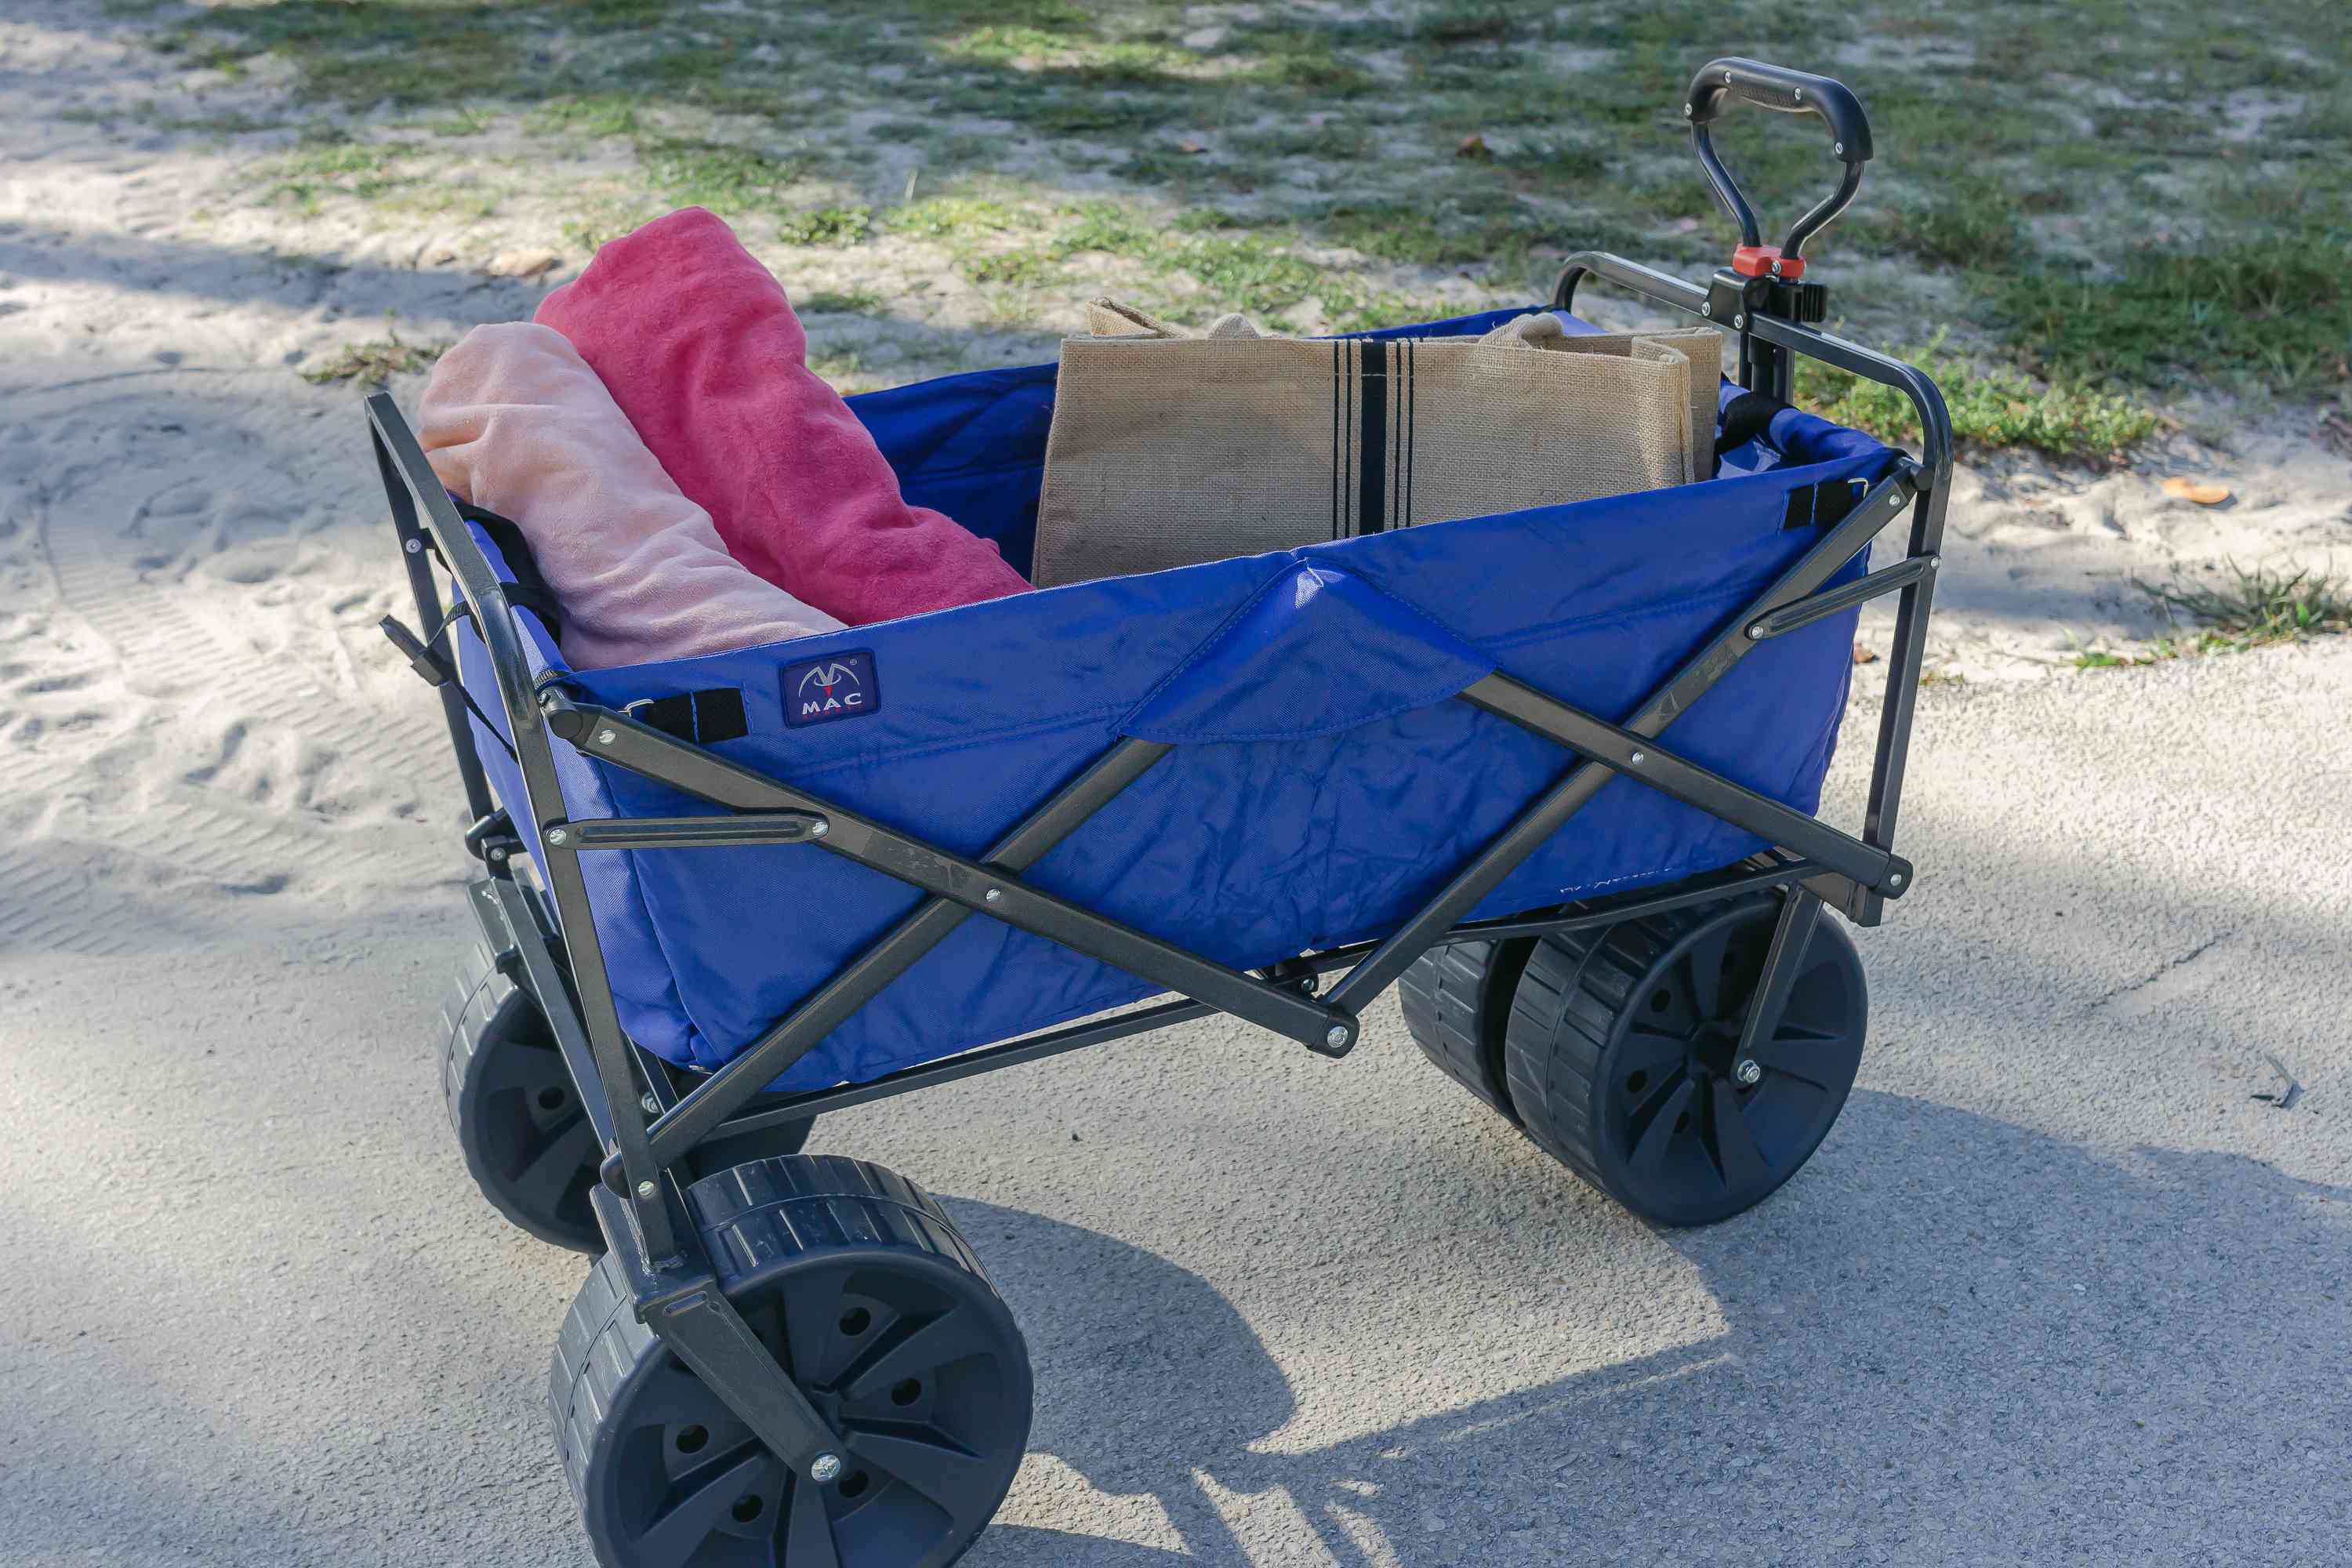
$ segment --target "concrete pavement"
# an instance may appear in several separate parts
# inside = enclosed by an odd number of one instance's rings
[[[1754,1214],[1705,1232],[1654,1233],[1601,1200],[1423,1063],[1385,1003],[1355,1057],[1334,1065],[1233,1024],[1197,1026],[827,1120],[811,1144],[900,1168],[947,1200],[1023,1321],[1039,1373],[1033,1453],[975,1568],[1179,1564],[2332,1563],[2352,1560],[2346,1354],[2352,1339],[2352,641],[1925,697],[1903,834],[1921,884],[1863,944],[1874,1015],[1860,1089],[1812,1164]],[[436,1015],[466,920],[454,896],[370,919],[280,909],[160,960],[1,957],[0,1563],[523,1564],[585,1563],[541,1412],[551,1340],[583,1264],[508,1230],[466,1184],[436,1092]],[[1854,821],[1871,714],[1856,711],[1831,813]]]

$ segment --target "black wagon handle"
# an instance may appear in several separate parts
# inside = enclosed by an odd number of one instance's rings
[[[1863,169],[1873,154],[1871,128],[1860,100],[1851,89],[1832,79],[1740,57],[1713,59],[1695,75],[1682,109],[1692,128],[1695,151],[1717,195],[1741,230],[1741,245],[1732,262],[1735,270],[1752,276],[1769,275],[1792,279],[1801,275],[1803,244],[1843,210],[1858,190]],[[1796,220],[1779,247],[1765,245],[1755,212],[1712,146],[1709,127],[1730,103],[1747,103],[1777,113],[1818,115],[1829,129],[1832,153],[1843,165],[1839,188]]]

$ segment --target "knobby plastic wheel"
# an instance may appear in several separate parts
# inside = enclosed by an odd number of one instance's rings
[[[556,1246],[591,1254],[604,1250],[604,1240],[588,1199],[603,1152],[545,1018],[533,1000],[478,949],[475,974],[483,977],[465,991],[466,1000],[450,1024],[443,1067],[446,1102],[467,1169],[486,1198],[516,1226]]]
[[[593,1256],[605,1248],[589,1201],[604,1152],[583,1108],[548,1021],[533,998],[496,966],[487,950],[477,946],[473,984],[460,984],[461,1005],[447,1016],[443,1082],[447,1109],[469,1173],[487,1199],[518,1228],[556,1246]],[[814,1118],[705,1143],[688,1152],[686,1173],[696,1177],[757,1158],[798,1152],[810,1134]],[[755,1098],[746,1109],[758,1110],[769,1100]]]
[[[843,1441],[843,1468],[825,1483],[791,1470],[634,1315],[616,1261],[601,1258],[572,1309],[555,1354],[551,1390],[558,1447],[600,1563],[620,1568],[939,1568],[961,1556],[995,1512],[1024,1456],[1031,1416],[1031,1373],[1024,1342],[961,1236],[930,1195],[883,1168],[835,1156],[762,1159],[695,1184],[688,1199],[727,1297]]]
[[[1510,941],[1463,942],[1436,949],[1418,959],[1398,981],[1399,1001],[1408,1031],[1432,1065],[1514,1123],[1520,1119],[1508,1096],[1504,1038],[1518,977],[1535,943],[1531,938]]]
[[[1781,903],[1769,892],[1543,940],[1530,954],[1513,1003],[1505,1050],[1511,1097],[1534,1141],[1638,1215],[1664,1225],[1713,1224],[1755,1205],[1790,1178],[1811,1155],[1841,1112],[1853,1083],[1867,1029],[1867,992],[1858,955],[1840,922],[1818,920],[1779,1018],[1769,1019],[1747,1058],[1738,1050]]]

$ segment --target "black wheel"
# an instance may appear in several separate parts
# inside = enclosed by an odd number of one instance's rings
[[[1507,1090],[1504,1040],[1513,997],[1534,941],[1526,939],[1498,942],[1465,942],[1435,949],[1417,960],[1399,981],[1400,1002],[1409,1033],[1433,1065],[1513,1122],[1520,1121]]]
[[[587,1195],[598,1179],[602,1152],[546,1018],[533,997],[496,967],[486,949],[477,947],[474,984],[460,984],[461,1003],[449,1016],[443,1079],[447,1109],[469,1172],[486,1198],[516,1226],[553,1245],[593,1255],[605,1248]],[[700,1145],[687,1155],[688,1175],[697,1177],[757,1158],[797,1152],[805,1144],[814,1118]],[[761,1096],[747,1110],[766,1103]]]
[[[1813,1152],[1841,1111],[1855,1078],[1867,1026],[1867,992],[1858,955],[1841,924],[1826,915],[1816,921],[1785,1007],[1752,1054],[1760,1071],[1747,1084],[1733,1058],[1781,905],[1769,892],[1543,940],[1529,955],[1515,996],[1505,1043],[1509,1090],[1529,1136],[1571,1169],[1643,1218],[1675,1226],[1712,1224],[1752,1207],[1790,1177]]]
[[[602,1252],[604,1244],[588,1199],[603,1152],[551,1031],[535,1001],[478,949],[478,983],[465,988],[466,1000],[451,1019],[443,1068],[446,1106],[469,1172],[486,1198],[516,1226],[553,1245],[587,1253]]]
[[[599,1259],[566,1319],[554,1360],[550,1390],[558,1450],[601,1564],[614,1568],[938,1568],[961,1556],[998,1508],[1022,1460],[1030,1424],[1032,1384],[1025,1343],[954,1224],[927,1193],[884,1169],[837,1156],[765,1159],[695,1183],[688,1200],[727,1297],[843,1439],[845,1468],[828,1484],[790,1471],[633,1313],[616,1261]]]

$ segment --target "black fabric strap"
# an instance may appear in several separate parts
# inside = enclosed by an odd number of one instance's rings
[[[1772,417],[1790,405],[1764,393],[1751,390],[1742,392],[1724,406],[1716,453],[1718,458],[1766,435]]]
[[[460,517],[480,527],[500,552],[514,581],[506,587],[506,596],[512,606],[537,614],[551,638],[560,643],[562,637],[562,610],[554,594],[539,569],[520,527],[509,520],[462,500],[455,502]]]
[[[633,718],[677,739],[703,744],[735,739],[749,733],[746,713],[740,689],[707,689],[630,704],[627,711]]]
[[[1827,528],[1843,521],[1867,489],[1866,483],[1858,479],[1822,481],[1812,486],[1801,486],[1789,492],[1782,526],[1783,530],[1819,526]]]

